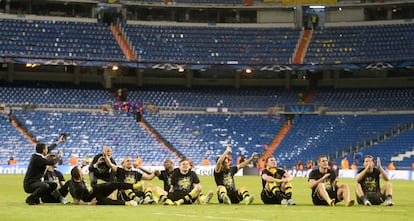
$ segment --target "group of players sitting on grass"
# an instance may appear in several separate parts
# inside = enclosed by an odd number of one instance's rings
[[[189,160],[185,159],[180,160],[178,168],[174,168],[173,160],[167,159],[164,163],[165,170],[150,172],[141,168],[144,173],[134,169],[131,157],[125,157],[118,167],[112,157],[112,150],[108,147],[104,147],[102,153],[95,156],[89,167],[89,174],[91,189],[88,189],[82,170],[78,165],[71,169],[71,179],[65,182],[62,174],[56,170],[59,158],[56,154],[47,154],[55,148],[57,144],[47,147],[44,143],[40,143],[35,146],[37,152],[33,154],[24,179],[24,191],[31,194],[26,199],[26,204],[31,205],[40,204],[40,200],[44,203],[71,203],[66,197],[70,192],[74,204],[113,205],[123,205],[132,206],[155,203],[167,205],[179,205],[196,203],[207,204],[213,196],[213,191],[203,194],[198,176],[191,168]],[[308,182],[309,186],[312,190],[312,200],[314,205],[323,205],[332,206],[343,200],[346,206],[353,206],[355,201],[350,198],[349,186],[345,184],[339,186],[337,174],[328,167],[328,160],[326,156],[320,156],[317,161],[319,167],[310,172]],[[381,165],[380,160],[377,158],[377,167],[374,167],[374,160],[372,156],[365,156],[364,161],[364,168],[358,170],[356,190],[358,204],[367,206],[383,204],[387,206],[392,206],[392,187],[389,181],[381,189],[380,177],[386,181],[390,180]],[[217,187],[218,203],[229,204],[243,203],[247,205],[253,203],[254,197],[245,187],[235,188],[234,177],[237,171],[246,166],[259,156],[254,152],[251,157],[237,166],[230,166],[227,157],[231,152],[232,148],[228,147],[217,160],[214,170],[214,177]],[[266,167],[261,174],[263,188],[261,194],[261,198],[264,204],[297,205],[292,199],[292,176],[284,170],[277,168],[277,161],[272,155],[265,160]],[[157,177],[164,182],[164,188],[159,187],[143,181],[153,179]],[[106,182],[98,184],[98,179]],[[117,190],[117,197],[112,195]],[[60,138],[57,143],[65,141]]]

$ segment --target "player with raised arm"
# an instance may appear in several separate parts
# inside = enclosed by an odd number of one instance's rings
[[[374,167],[374,158],[370,155],[364,156],[364,167],[359,170],[356,177],[357,183],[356,188],[357,200],[360,205],[370,206],[373,205],[379,205],[384,202],[384,206],[393,206],[394,204],[392,200],[392,186],[389,180],[390,180],[388,176],[383,168],[379,156],[377,159],[377,168]],[[384,181],[388,181],[381,189],[380,182],[381,177]]]
[[[251,195],[245,187],[241,187],[236,189],[234,180],[234,176],[238,171],[246,166],[255,159],[258,155],[255,151],[250,158],[239,164],[240,165],[230,167],[229,162],[227,156],[232,150],[229,145],[222,154],[217,160],[216,165],[214,169],[214,176],[217,187],[218,201],[225,204],[240,203],[242,200],[247,205],[251,204],[254,199],[254,195]]]
[[[56,164],[59,160],[58,158],[51,160],[46,159],[46,155],[50,152],[60,143],[64,142],[65,138],[64,136],[60,136],[57,142],[48,147],[45,143],[37,143],[35,148],[37,152],[33,154],[29,163],[23,182],[24,192],[32,194],[26,198],[26,203],[29,205],[35,205],[40,204],[40,196],[50,195],[57,188],[57,184],[52,182],[42,182],[44,173],[48,165],[52,165]]]
[[[102,152],[96,155],[95,156],[90,164],[89,168],[89,172],[90,182],[92,187],[98,183],[98,179],[100,179],[107,182],[112,182],[116,181],[116,177],[114,175],[110,170],[110,168],[105,161],[105,159],[104,155],[108,156],[110,159],[111,163],[116,164],[112,157],[112,149],[109,147],[105,146],[102,148]]]
[[[158,180],[162,180],[164,184],[164,190],[168,192],[170,190],[171,180],[172,175],[174,172],[175,171],[179,169],[177,168],[174,169],[174,162],[169,158],[167,158],[164,162],[164,170],[160,171],[160,173],[156,176],[160,179]]]
[[[121,182],[133,184],[140,184],[140,188],[135,190],[131,189],[123,189],[118,191],[118,199],[122,199],[125,201],[135,200],[136,202],[146,204],[151,203],[155,200],[156,202],[160,202],[164,204],[171,205],[174,203],[166,197],[167,193],[160,188],[149,183],[145,183],[141,180],[152,180],[156,176],[155,174],[156,172],[149,173],[149,172],[143,174],[133,169],[133,162],[131,157],[125,157],[120,165],[123,167],[118,167],[110,161],[109,156],[105,155],[105,161],[111,169],[111,170],[116,176],[118,182]],[[140,199],[143,198],[143,201]]]

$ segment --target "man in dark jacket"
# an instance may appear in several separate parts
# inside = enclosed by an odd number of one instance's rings
[[[38,143],[36,146],[36,152],[32,156],[25,175],[23,183],[24,189],[26,193],[32,194],[26,198],[26,203],[29,205],[33,205],[40,204],[40,197],[47,194],[48,195],[52,193],[57,187],[57,185],[52,185],[51,182],[43,182],[43,177],[47,167],[47,165],[53,165],[58,162],[58,158],[52,160],[48,160],[44,157],[56,147],[58,143],[64,142],[64,138],[65,137],[61,136],[56,143],[48,147],[43,143]]]

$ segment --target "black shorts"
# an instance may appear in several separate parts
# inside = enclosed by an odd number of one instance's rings
[[[237,190],[229,189],[225,189],[227,190],[227,194],[230,199],[232,204],[236,204],[240,203],[243,199],[243,197],[239,194]],[[223,203],[223,200],[218,197],[218,199],[219,203]]]
[[[41,199],[43,203],[60,203],[60,199],[57,198],[50,194],[49,195],[45,195],[41,196]]]
[[[372,205],[379,205],[383,203],[385,198],[385,196],[379,192],[367,192],[363,195],[371,202]],[[357,197],[358,204],[363,205],[363,200],[361,198]]]
[[[281,204],[281,202],[283,198],[280,192],[276,192],[278,193],[276,195],[271,192],[272,191],[268,191],[265,189],[263,189],[261,193],[261,198],[264,204]]]
[[[312,200],[314,205],[328,205],[328,203],[323,199],[319,195],[317,191],[315,189],[315,191],[312,195]],[[338,199],[337,195],[337,191],[327,191],[329,196],[331,199],[335,199],[335,204],[341,201],[341,200]]]
[[[176,190],[173,192],[169,192],[167,196],[167,198],[168,198],[173,201],[177,201],[177,200],[184,199],[184,201],[184,204],[191,204],[195,202],[197,200],[195,199],[191,199],[190,201],[186,200],[183,198],[191,192],[182,191],[178,191]]]

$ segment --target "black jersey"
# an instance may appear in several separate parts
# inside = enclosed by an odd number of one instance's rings
[[[133,170],[129,171],[122,168],[117,168],[116,174],[117,180],[118,181],[120,182],[134,184],[141,180],[142,176],[143,175],[139,172],[135,170]]]
[[[111,173],[110,168],[106,163],[105,161],[101,162],[99,162],[98,161],[99,159],[99,158],[103,157],[103,154],[101,153],[99,154],[97,154],[93,159],[91,164],[90,165],[89,170],[90,172],[94,172],[96,176],[97,175],[107,174]],[[112,157],[111,156],[110,160],[112,164],[116,165],[116,163]],[[98,164],[96,166],[94,165],[98,162]]]
[[[222,171],[218,172],[214,171],[214,175],[215,181],[217,186],[221,185],[226,187],[226,189],[233,190],[235,190],[234,174],[236,174],[238,170],[238,167],[236,166],[232,166],[234,167],[231,167],[227,170]]]
[[[27,171],[24,178],[24,185],[25,187],[29,186],[33,183],[37,182],[41,182],[41,180],[43,177],[45,170],[46,172],[47,165],[53,165],[58,162],[58,159],[51,160],[47,160],[44,156],[38,153],[36,153],[32,155],[30,162],[28,166]]]
[[[56,170],[50,171],[51,170],[46,170],[46,171],[43,178],[44,178],[44,181],[54,182],[58,184],[59,186],[61,181],[64,182],[65,180],[63,175],[60,171]]]
[[[176,168],[170,172],[166,170],[162,170],[158,176],[159,180],[162,180],[164,184],[164,190],[168,192],[170,190],[171,180],[172,174],[176,171],[180,169]]]
[[[371,192],[380,192],[380,173],[379,169],[375,168],[373,168],[373,172],[371,173],[365,173],[365,176],[359,182],[359,183],[361,186],[364,193]],[[365,169],[363,168],[358,171],[358,174],[362,172]]]
[[[183,174],[179,171],[181,170],[176,170],[172,175],[171,180],[171,184],[173,187],[174,191],[178,191],[189,192],[193,189],[193,185],[196,184],[200,183],[200,181],[197,175],[194,171],[190,170],[189,170],[187,174]]]
[[[267,169],[263,170],[262,174],[265,174],[276,179],[282,179],[284,176],[286,172],[286,171],[281,169],[275,168],[265,168]],[[263,178],[262,180],[262,186],[264,189],[267,182]]]
[[[336,178],[337,177],[335,172],[332,170],[328,169],[327,173],[328,173],[331,175],[323,181],[325,185],[326,190],[329,192],[335,192],[334,181]],[[311,179],[318,180],[324,176],[325,174],[320,172],[319,169],[315,169],[310,172],[308,181]],[[316,190],[316,185],[312,190],[312,196]]]
[[[85,202],[90,202],[95,196],[93,192],[94,191],[89,191],[87,187],[86,182],[83,180],[79,182],[73,180],[69,180],[65,185],[66,186],[69,188],[69,191],[72,197],[77,200],[81,200]]]

